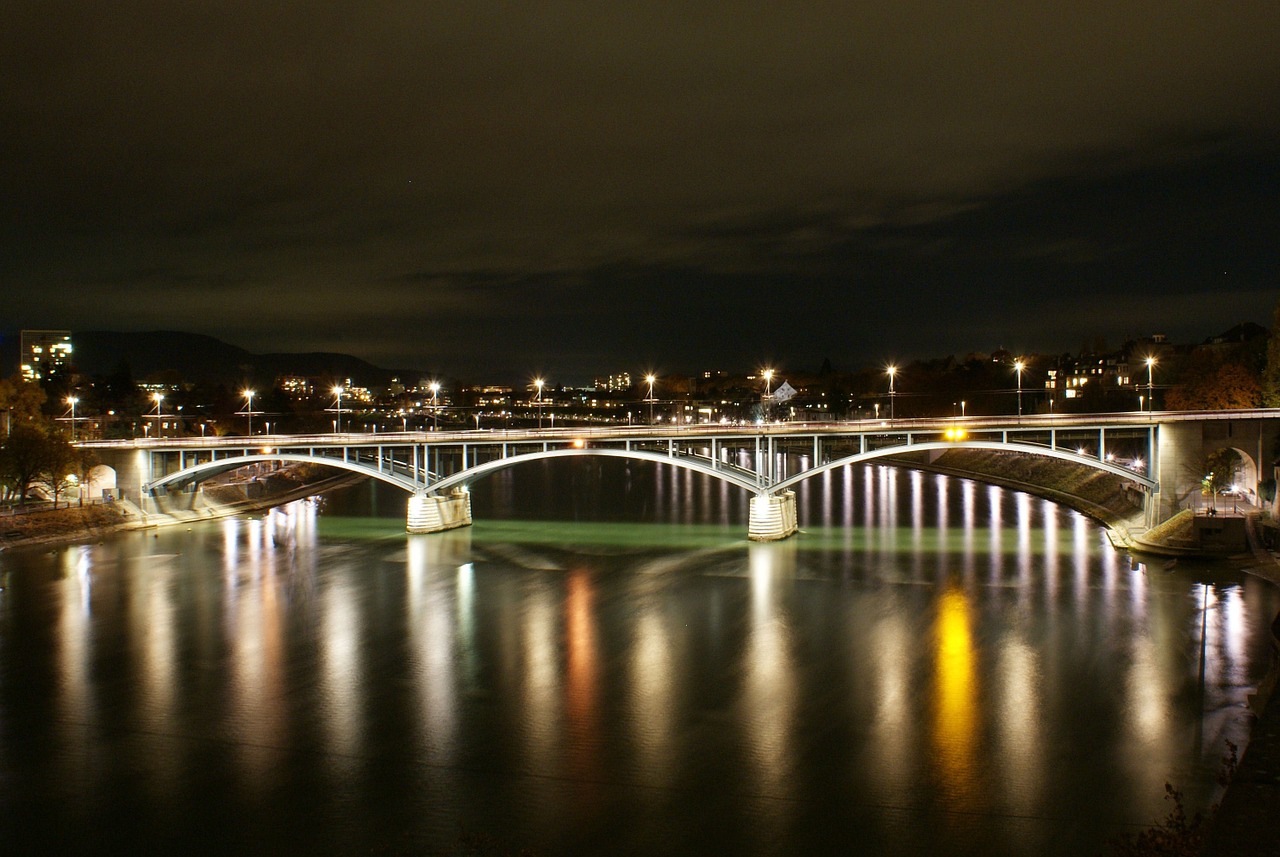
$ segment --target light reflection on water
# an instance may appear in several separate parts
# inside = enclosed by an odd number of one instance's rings
[[[394,495],[296,503],[263,517],[123,536],[100,544],[0,555],[6,577],[0,613],[0,818],[35,819],[0,834],[21,845],[170,847],[199,831],[214,852],[449,850],[460,824],[544,853],[1094,854],[1113,832],[1161,816],[1164,781],[1181,783],[1194,803],[1207,804],[1225,739],[1244,743],[1246,695],[1268,662],[1266,629],[1280,602],[1270,586],[1223,568],[1151,570],[1115,553],[1089,520],[1031,496],[919,472],[874,468],[828,472],[800,491],[803,535],[779,544],[747,544],[743,499],[680,470],[627,474],[633,489],[597,508],[555,499],[572,487],[609,499],[612,475],[555,472],[508,478],[475,493],[476,526],[442,535],[404,536],[400,519],[359,517],[360,509],[397,510]]]

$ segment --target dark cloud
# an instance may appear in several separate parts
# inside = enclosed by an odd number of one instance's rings
[[[0,37],[0,279],[7,326],[189,328],[259,351],[344,348],[374,361],[469,374],[536,368],[576,376],[648,362],[685,369],[777,359],[844,362],[1007,345],[1052,350],[1077,347],[1082,339],[1155,330],[1196,339],[1246,318],[1264,321],[1276,296],[1280,130],[1280,64],[1273,45],[1280,14],[1275,2],[1076,4],[1063,8],[939,2],[767,4],[220,3],[191,5],[123,0],[109,5],[45,2],[9,10]]]

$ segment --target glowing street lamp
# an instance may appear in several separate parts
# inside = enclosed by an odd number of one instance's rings
[[[440,384],[434,381],[429,385],[429,389],[432,395],[433,421],[433,430],[438,430],[438,393],[440,389]]]
[[[765,369],[763,372],[763,377],[765,381],[766,385],[764,396],[764,398],[768,399],[772,397],[771,390],[771,381],[775,371],[771,369]]]
[[[1025,365],[1023,360],[1019,359],[1015,361],[1014,366],[1017,378],[1017,414],[1020,419],[1022,413],[1022,375]]]
[[[1148,381],[1147,404],[1148,413],[1153,410],[1153,368],[1156,362],[1155,356],[1149,356],[1144,360],[1148,369]]]
[[[246,400],[246,413],[248,422],[247,431],[247,435],[252,436],[252,418],[253,414],[252,401],[256,391],[246,389],[242,392]]]
[[[536,388],[536,403],[538,414],[538,428],[542,429],[542,395],[543,387],[545,382],[542,378],[538,378],[533,381]]]
[[[336,385],[331,389],[336,398],[336,419],[334,424],[335,428],[335,433],[341,433],[341,417],[342,411],[341,404],[341,400],[343,389],[341,385]]]
[[[155,403],[156,411],[154,417],[156,421],[157,431],[157,436],[161,436],[161,418],[162,414],[161,405],[164,398],[163,393],[155,392],[152,397]]]
[[[76,416],[75,414],[76,406],[79,400],[77,396],[70,396],[65,400],[70,407],[71,419],[71,441],[74,443],[76,439]]]
[[[890,413],[889,417],[891,421],[895,418],[895,408],[894,406],[896,393],[895,385],[895,381],[897,369],[895,365],[889,365],[886,370],[889,380]]]
[[[645,380],[648,385],[648,395],[646,400],[649,405],[649,424],[653,425],[654,417],[653,413],[655,400],[654,393],[654,387],[656,380],[656,376],[652,373],[645,375]]]

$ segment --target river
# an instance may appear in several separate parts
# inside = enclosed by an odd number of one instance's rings
[[[746,541],[747,497],[698,475],[628,461],[590,459],[525,465],[474,485],[474,527],[421,537],[403,533],[405,496],[371,483],[252,517],[122,534],[91,543],[0,553],[0,836],[5,853],[424,854],[530,852],[543,855],[1088,855],[1165,814],[1164,783],[1183,788],[1190,809],[1203,809],[1221,792],[1215,780],[1228,742],[1248,743],[1247,697],[1270,664],[1269,624],[1280,608],[1275,588],[1226,564],[1144,564],[1114,550],[1097,524],[1051,502],[970,481],[887,467],[847,468],[815,478],[798,493],[801,535],[779,544]]]

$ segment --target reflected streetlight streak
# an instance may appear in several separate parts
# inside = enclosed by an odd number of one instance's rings
[[[634,724],[635,740],[640,760],[638,774],[649,787],[666,788],[670,785],[675,763],[672,717],[674,706],[674,676],[672,644],[660,610],[650,604],[642,609],[636,621],[635,640],[631,654],[631,671],[633,678],[631,719]]]
[[[967,594],[953,582],[940,594],[934,629],[935,669],[932,741],[934,748],[933,756],[943,796],[950,810],[964,812],[978,810],[977,742],[979,722],[976,654],[974,650]]]
[[[1040,727],[1043,717],[1041,696],[1042,678],[1036,652],[1021,639],[1011,636],[1001,647],[999,658],[1001,693],[998,716],[1001,751],[998,755],[1004,768],[1004,799],[1015,814],[1029,816],[1037,811],[1045,782],[1044,742]]]
[[[337,777],[354,776],[356,767],[360,762],[360,725],[362,713],[358,656],[360,636],[356,594],[348,584],[334,580],[329,582],[321,596],[320,687],[324,703],[321,715],[322,726],[328,737],[328,751],[325,756]]]
[[[759,841],[769,841],[778,834],[783,815],[782,806],[791,796],[790,784],[794,782],[791,769],[792,751],[790,739],[796,700],[795,670],[790,649],[790,631],[786,615],[779,609],[774,589],[781,581],[794,579],[795,551],[788,543],[753,543],[748,546],[748,566],[751,590],[749,629],[744,655],[743,706],[748,721],[746,738],[756,778],[755,792],[772,799],[760,803],[761,811],[754,819],[763,829],[758,831]]]
[[[567,578],[564,605],[565,643],[566,647],[565,710],[568,728],[572,738],[568,743],[570,772],[576,781],[595,782],[602,776],[599,753],[600,729],[598,705],[600,669],[595,622],[594,596],[590,574],[582,569],[574,569]],[[594,790],[588,789],[583,794],[584,800],[594,796]]]

